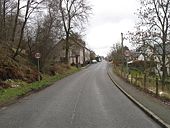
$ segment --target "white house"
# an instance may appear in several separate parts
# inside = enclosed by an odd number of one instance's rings
[[[69,63],[73,65],[78,64],[82,65],[88,62],[89,60],[90,62],[90,51],[87,47],[86,49],[85,41],[84,43],[82,40],[70,40],[69,56]],[[58,62],[63,62],[65,58],[65,40],[63,39],[60,41],[59,41],[55,49],[57,51],[55,56],[55,60]]]
[[[159,45],[155,45],[154,48],[149,46],[145,48],[146,49],[140,48],[140,50],[138,52],[140,53],[138,57],[137,56],[137,60],[144,61],[144,60],[149,61],[150,61],[151,58],[154,58],[154,60],[156,63],[155,73],[159,74],[157,73],[159,72],[162,76],[162,52],[163,54],[161,47]],[[170,44],[167,44],[166,47],[166,61],[167,75],[170,75]],[[144,57],[145,54],[145,59]]]

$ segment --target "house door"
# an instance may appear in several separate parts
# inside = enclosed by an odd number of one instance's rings
[[[79,62],[79,55],[76,55],[76,65],[78,68]]]

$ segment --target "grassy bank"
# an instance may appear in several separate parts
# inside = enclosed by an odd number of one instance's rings
[[[78,71],[81,70],[74,67],[71,67],[70,69],[61,74],[58,74],[54,76],[45,76],[44,75],[43,80],[39,81],[29,84],[23,82],[21,86],[15,88],[1,89],[0,92],[0,106],[2,106],[6,104],[8,104],[16,100],[17,99],[22,97],[29,93],[33,92],[38,91],[51,85],[58,80],[59,80]]]
[[[170,86],[169,82],[167,82],[165,87],[163,91],[162,89],[161,86],[162,88],[161,82],[159,78],[157,78],[157,76],[146,75],[146,76],[145,78],[143,73],[136,70],[130,70],[128,74],[127,73],[125,69],[122,72],[122,67],[118,66],[113,66],[113,72],[118,75],[118,76],[122,78],[127,82],[141,90],[145,91],[145,92],[157,97],[164,101],[170,102]]]

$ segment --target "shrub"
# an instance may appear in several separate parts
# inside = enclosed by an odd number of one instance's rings
[[[71,69],[71,66],[67,64],[54,64],[50,69],[50,75],[62,74],[68,70],[69,69]]]

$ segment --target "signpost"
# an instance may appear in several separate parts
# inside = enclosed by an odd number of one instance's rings
[[[129,57],[130,55],[130,51],[129,50],[125,50],[124,55],[126,56],[124,57]]]
[[[125,50],[124,54],[126,58],[126,66],[127,78],[128,78],[129,71],[128,66],[128,58],[130,55],[130,51],[129,50]]]
[[[35,58],[37,59],[37,63],[38,75],[38,81],[40,81],[40,64],[39,59],[41,58],[41,54],[37,52],[36,54],[35,52]]]

